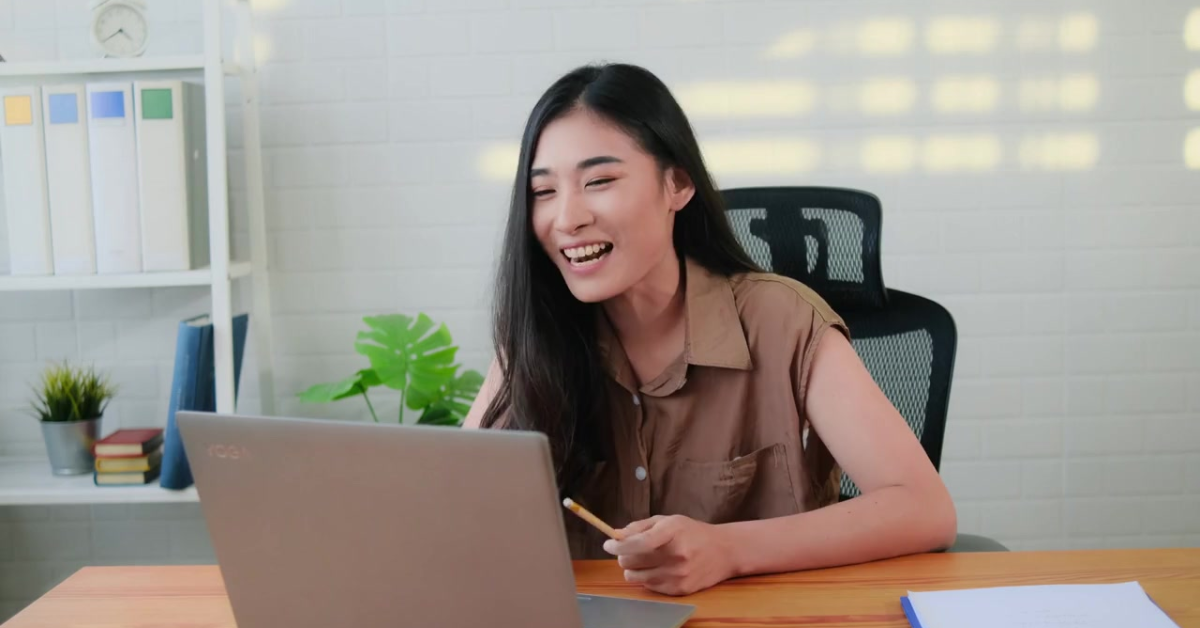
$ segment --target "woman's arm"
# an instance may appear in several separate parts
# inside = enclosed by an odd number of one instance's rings
[[[472,429],[479,428],[484,414],[503,383],[503,374],[500,369],[498,361],[494,359],[490,365],[484,381],[461,427]]]
[[[955,540],[957,524],[955,509],[951,497],[913,432],[875,383],[847,339],[840,333],[826,333],[820,340],[811,366],[805,410],[812,426],[842,468],[855,482],[863,494],[856,498],[805,513],[776,519],[733,523],[718,527],[732,553],[732,575],[781,572],[857,563],[948,547]]]

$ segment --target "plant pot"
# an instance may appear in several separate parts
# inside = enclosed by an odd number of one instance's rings
[[[54,475],[79,475],[93,472],[95,463],[94,446],[99,432],[102,416],[85,421],[61,422],[42,421],[41,425],[48,455]]]

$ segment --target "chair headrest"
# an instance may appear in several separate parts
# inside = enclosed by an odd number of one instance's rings
[[[748,187],[722,190],[728,218],[741,244],[753,260],[766,270],[798,280],[813,289],[834,308],[880,308],[887,304],[887,295],[882,277],[880,255],[881,204],[875,195],[859,190],[824,187]]]

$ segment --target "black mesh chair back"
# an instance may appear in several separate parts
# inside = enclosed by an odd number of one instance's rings
[[[873,195],[855,190],[813,187],[764,187],[723,190],[729,219],[746,252],[763,268],[801,281],[816,291],[837,310],[847,307],[880,307],[886,304],[887,295],[883,283],[879,250],[881,212],[880,201]]]
[[[812,287],[844,318],[850,330],[854,348],[879,386],[914,431],[935,468],[939,468],[957,339],[955,323],[947,309],[923,297],[883,287],[880,256],[881,206],[876,196],[856,190],[816,187],[733,188],[723,191],[730,223],[746,252],[765,270],[790,277]],[[841,488],[843,500],[859,495],[859,489],[843,474]]]

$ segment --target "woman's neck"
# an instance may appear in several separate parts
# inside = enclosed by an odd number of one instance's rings
[[[655,376],[683,351],[685,340],[685,292],[680,262],[672,251],[641,281],[625,292],[603,303],[605,312],[640,379],[644,383]]]

